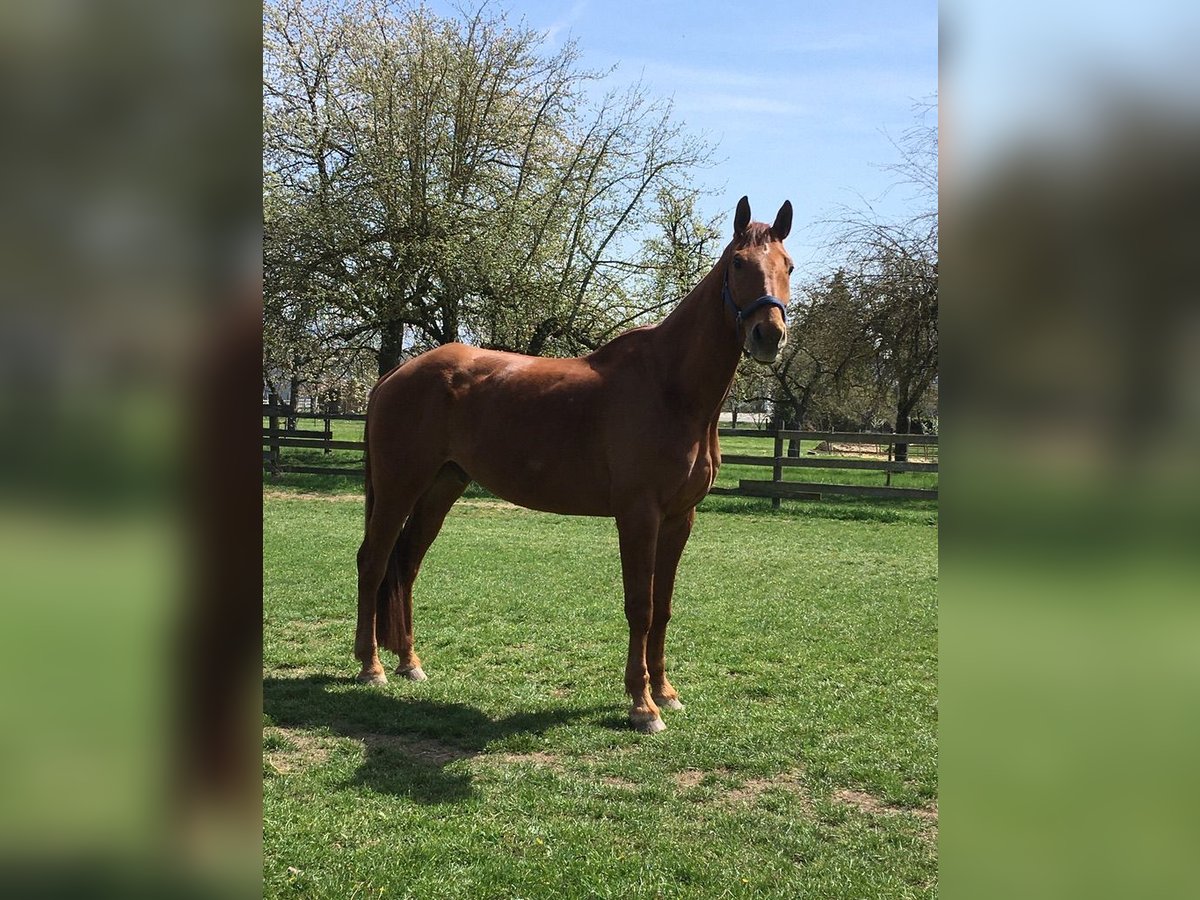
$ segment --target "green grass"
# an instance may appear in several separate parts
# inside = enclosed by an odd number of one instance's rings
[[[370,688],[353,684],[354,560],[362,526],[362,506],[354,500],[270,498],[264,502],[264,891],[268,897],[814,897],[927,897],[936,895],[936,821],[926,809],[936,799],[936,511],[927,505],[872,502],[793,504],[775,513],[756,500],[707,499],[681,566],[668,648],[668,669],[687,709],[665,714],[668,731],[642,737],[626,728],[622,676],[626,642],[615,529],[610,520],[559,517],[468,501],[455,506],[417,584],[416,643],[431,680]]]

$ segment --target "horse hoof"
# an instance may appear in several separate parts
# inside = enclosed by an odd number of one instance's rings
[[[421,666],[412,666],[405,668],[397,668],[396,675],[415,682],[422,682],[428,679]]]
[[[362,672],[356,677],[356,681],[363,684],[380,685],[386,684],[388,679],[384,672],[380,671],[378,672]]]
[[[656,705],[661,709],[679,710],[684,709],[684,705],[679,701],[677,697],[667,697],[655,696],[654,699]]]
[[[660,717],[643,714],[636,716],[631,714],[630,719],[630,723],[634,730],[644,734],[654,734],[665,730],[666,726]]]

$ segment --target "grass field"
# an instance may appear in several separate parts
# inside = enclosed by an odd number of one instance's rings
[[[273,484],[264,496],[264,892],[268,897],[790,897],[928,897],[936,895],[937,536],[935,504],[870,501],[791,504],[774,513],[761,501],[723,497],[706,499],[682,564],[668,646],[668,669],[687,709],[664,713],[668,731],[643,737],[626,728],[622,678],[626,640],[615,529],[610,520],[555,517],[468,498],[455,507],[417,582],[416,643],[431,680],[370,688],[353,684],[354,553],[361,536],[362,501],[327,480],[307,478],[305,496]]]

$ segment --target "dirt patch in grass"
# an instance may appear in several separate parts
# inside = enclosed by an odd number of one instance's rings
[[[830,453],[855,457],[865,457],[884,460],[889,457],[888,445],[845,443],[832,443],[823,441],[807,452],[806,455],[814,455]],[[927,445],[909,445],[908,455],[909,461],[936,461],[935,457],[925,449]]]
[[[880,815],[888,815],[909,814],[936,823],[938,819],[938,813],[936,803],[926,807],[908,808],[887,804],[870,794],[860,791],[844,789],[834,792],[833,799],[838,802],[853,806],[865,813]]]
[[[297,663],[283,662],[263,669],[263,677],[265,678],[273,674],[279,674],[285,677],[298,679],[321,674],[323,670],[318,668]]]
[[[263,498],[275,500],[279,499],[286,500],[319,500],[329,502],[364,502],[364,493],[323,493],[300,491],[288,491],[276,489],[268,489],[263,491]]]
[[[763,794],[769,790],[776,789],[799,795],[805,794],[802,776],[795,772],[785,772],[774,776],[746,779],[739,785],[729,788],[720,789],[716,798],[719,802],[730,805],[751,805]],[[688,769],[677,773],[672,777],[679,790],[688,790],[698,787],[709,775],[726,778],[733,774],[732,770],[723,767],[710,771]]]
[[[550,770],[557,775],[567,775],[569,770],[561,757],[544,751],[534,751],[526,753],[489,753],[476,756],[475,763],[495,767],[525,764]],[[607,774],[579,771],[571,773],[582,780],[591,780],[607,786],[629,791],[635,790],[639,787],[638,783],[622,776]]]
[[[309,620],[289,620],[281,626],[281,631],[299,631],[323,633],[336,630],[352,623],[349,618],[341,618],[337,619]]]
[[[517,764],[526,763],[561,770],[563,766],[560,757],[543,751],[534,751],[527,753],[499,753],[485,754],[479,757],[480,761],[507,764]]]
[[[345,493],[322,493],[296,490],[264,489],[262,498],[273,500],[317,500],[334,503],[355,502],[361,504],[365,501],[363,492]],[[459,499],[455,505],[474,509],[499,510],[512,510],[521,508],[506,501],[490,498],[468,498]]]
[[[778,775],[762,778],[752,778],[745,781],[742,785],[727,792],[722,798],[724,802],[736,804],[752,804],[765,792],[772,789],[779,789],[789,793],[800,795],[804,794],[803,780],[799,774],[792,772],[785,772]]]
[[[509,510],[522,508],[508,502],[497,499],[483,498],[463,498],[456,502],[456,506],[462,506],[479,509],[502,509]]]
[[[693,769],[687,769],[675,774],[674,779],[676,786],[680,789],[687,790],[697,787],[703,780],[708,773],[701,770]]]
[[[362,742],[369,751],[391,750],[399,752],[421,762],[441,766],[459,760],[478,756],[478,751],[469,750],[434,739],[413,738],[408,736],[368,733],[355,735],[355,739]]]
[[[264,751],[264,762],[277,773],[285,775],[301,771],[321,765],[327,760],[337,745],[336,739],[320,735],[314,735],[303,731],[278,727],[269,727],[264,729],[264,742],[272,746]]]

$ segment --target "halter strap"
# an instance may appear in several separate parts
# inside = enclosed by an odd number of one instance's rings
[[[733,312],[735,317],[735,330],[739,328],[749,316],[762,307],[767,306],[776,306],[780,311],[786,318],[786,305],[778,298],[769,294],[760,297],[743,308],[738,307],[733,300],[728,281],[728,266],[725,271],[722,291],[723,299]]]

